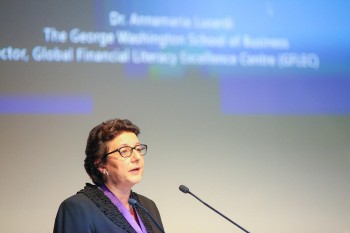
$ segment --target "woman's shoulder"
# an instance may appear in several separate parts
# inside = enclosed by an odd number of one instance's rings
[[[139,202],[147,203],[151,203],[155,204],[153,200],[141,194],[134,192],[133,191],[131,197],[136,196]]]
[[[157,222],[162,225],[163,227],[161,218],[160,213],[157,206],[154,201],[147,197],[143,195],[133,192],[131,196],[132,198],[136,198],[140,204],[142,206],[147,210],[149,211],[152,216],[156,219],[156,223]],[[154,228],[155,229],[156,229],[155,225]]]
[[[84,206],[88,205],[91,201],[85,195],[81,193],[77,193],[65,199],[61,204],[62,207],[65,207],[69,206],[73,207]]]
[[[158,209],[156,203],[151,199],[145,196],[135,192],[132,192],[131,198],[135,198],[140,204],[150,211],[154,211],[158,212]]]
[[[75,194],[73,195],[72,195],[64,200],[61,205],[66,206],[64,205],[74,206],[78,206],[80,205],[85,206],[92,202],[91,201],[86,194],[86,192],[92,193],[93,192],[97,192],[98,188],[97,186],[90,184],[86,184],[86,186]]]

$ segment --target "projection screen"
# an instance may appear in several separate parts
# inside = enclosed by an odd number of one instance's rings
[[[294,233],[298,232],[337,233],[350,233],[350,36],[349,15],[350,3],[346,1],[240,1],[232,0],[202,1],[193,0],[181,1],[94,0],[90,1],[21,1],[13,0],[0,2],[0,117],[1,165],[0,233],[43,233],[52,232],[57,209],[62,201],[77,192],[90,180],[83,167],[84,153],[88,133],[94,126],[108,119],[117,118],[129,119],[141,128],[140,140],[150,148],[145,158],[145,172],[142,182],[134,186],[134,190],[154,200],[159,208],[166,232],[213,233],[238,232],[242,231],[190,196],[179,192],[179,185],[186,185],[196,195],[234,221],[253,233]]]

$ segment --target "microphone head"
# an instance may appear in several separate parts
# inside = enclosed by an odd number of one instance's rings
[[[183,192],[184,193],[189,193],[189,191],[190,193],[189,188],[185,187],[187,186],[181,185],[179,186],[179,190]]]
[[[138,203],[135,199],[131,198],[128,200],[128,202],[129,204],[133,206],[139,205],[138,204]]]

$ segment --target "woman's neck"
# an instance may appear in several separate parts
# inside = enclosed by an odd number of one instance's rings
[[[106,187],[118,198],[123,205],[129,209],[130,209],[130,206],[128,202],[130,197],[131,189],[132,188],[124,188],[118,187],[114,185],[109,184],[105,183]]]

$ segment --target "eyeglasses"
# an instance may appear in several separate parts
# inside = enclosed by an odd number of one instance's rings
[[[143,144],[141,144],[134,147],[126,146],[121,147],[108,153],[103,156],[106,157],[110,154],[117,152],[119,152],[119,153],[122,157],[126,158],[131,156],[133,152],[133,150],[136,150],[140,155],[144,156],[147,152],[147,145]]]

